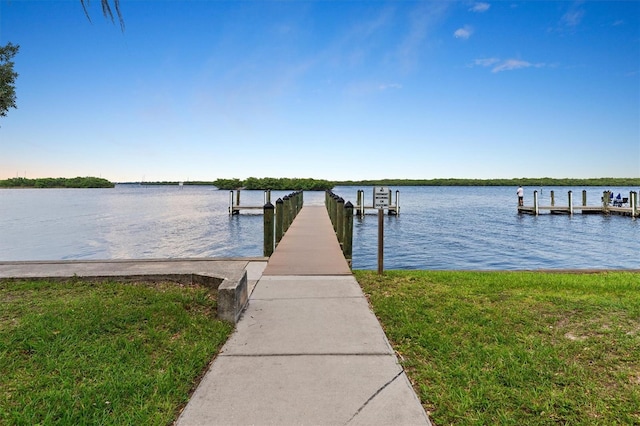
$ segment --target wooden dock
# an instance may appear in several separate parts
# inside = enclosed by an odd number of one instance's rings
[[[567,205],[555,205],[554,191],[551,191],[551,206],[540,206],[538,202],[538,191],[534,191],[533,206],[517,206],[518,213],[525,214],[537,215],[546,213],[551,214],[572,215],[577,213],[588,214],[617,215],[635,217],[640,217],[640,210],[637,199],[637,192],[631,191],[629,195],[621,200],[613,199],[609,191],[604,191],[601,201],[602,205],[587,205],[586,190],[582,194],[582,205],[574,205],[573,200],[572,191],[568,191],[568,201]]]
[[[351,275],[351,270],[345,258],[326,210],[325,206],[304,206],[287,231],[271,256],[263,275]]]
[[[270,191],[264,191],[264,201],[262,205],[241,205],[240,201],[241,199],[240,195],[242,193],[239,189],[235,191],[235,197],[234,195],[234,191],[229,191],[229,215],[237,215],[241,213],[241,211],[253,211],[262,213],[264,209],[265,204],[270,201]]]

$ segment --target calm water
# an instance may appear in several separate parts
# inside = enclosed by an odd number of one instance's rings
[[[228,215],[229,192],[209,187],[146,187],[120,185],[113,189],[50,189],[44,190],[22,189],[0,190],[0,261],[31,260],[155,258],[221,257],[245,257],[262,256],[262,215],[256,214]],[[385,217],[385,269],[473,269],[640,268],[640,221],[628,217],[592,215],[557,216],[553,215],[530,216],[516,214],[516,187],[391,187],[400,190],[401,215]],[[377,269],[377,217],[369,213],[364,219],[355,218],[353,265],[354,269]],[[631,188],[610,188],[588,187],[588,205],[598,205],[603,190],[608,189],[627,196]],[[567,190],[574,190],[574,204],[581,203],[581,188],[556,188],[556,205],[567,204]],[[354,203],[357,189],[365,189],[369,204],[372,189],[361,187],[337,187],[333,191]],[[263,205],[262,191],[243,191],[241,205]],[[532,190],[542,191],[540,205],[549,205],[549,188],[525,188],[525,204],[532,204]],[[324,193],[305,192],[305,204],[323,204]],[[273,201],[287,192],[273,192]]]

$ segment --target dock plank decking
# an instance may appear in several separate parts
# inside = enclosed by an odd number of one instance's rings
[[[277,246],[268,263],[263,275],[351,275],[351,271],[341,249],[325,207],[321,206],[304,206]]]

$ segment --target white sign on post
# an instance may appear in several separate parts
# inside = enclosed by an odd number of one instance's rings
[[[388,208],[390,203],[390,193],[388,187],[374,187],[374,208],[381,209]]]

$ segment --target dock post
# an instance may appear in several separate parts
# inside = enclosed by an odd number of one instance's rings
[[[629,201],[631,209],[631,217],[636,217],[638,214],[637,210],[638,206],[637,193],[636,191],[630,191]]]
[[[400,191],[398,190],[396,190],[395,205],[396,203],[396,215],[399,215],[400,213],[399,199],[399,195]]]
[[[265,190],[264,193],[264,200],[265,204],[271,202],[271,190]]]
[[[378,275],[382,275],[384,272],[384,223],[383,208],[378,209],[378,250],[377,248],[378,254],[378,265],[377,269]]]
[[[299,191],[298,193],[297,191],[293,193],[292,202],[292,221],[296,218],[299,211],[300,210],[299,205]]]
[[[343,249],[343,253],[347,262],[350,268],[352,265],[352,252],[353,230],[353,204],[349,201],[347,201],[344,206],[345,211],[344,216]]]
[[[297,215],[298,209],[297,204],[298,206],[297,196],[297,192],[294,192],[289,195],[290,197],[291,218],[291,222],[294,222],[293,221]]]
[[[339,197],[336,201],[337,205],[336,216],[336,231],[338,242],[342,247],[344,240],[343,241],[344,232],[344,208],[345,202],[343,198]]]
[[[338,199],[339,197],[335,194],[334,193],[331,199],[331,222],[333,222],[333,230],[337,232],[338,232]]]
[[[356,199],[356,215],[360,215],[360,210],[362,206],[361,203],[361,197],[360,190],[357,190]]]
[[[239,189],[237,190],[236,191],[236,206],[240,206],[240,189]]]
[[[268,201],[264,206],[263,211],[264,209],[264,256],[269,257],[273,254],[274,248],[274,206]]]
[[[550,203],[551,207],[554,207],[555,205],[555,197],[554,190],[551,190],[550,193]]]
[[[364,204],[365,200],[364,194],[364,190],[359,190],[360,198],[359,207],[360,205],[360,217],[363,218],[364,218],[365,214],[365,208]]]
[[[538,196],[538,191],[536,190],[535,189],[533,194],[534,200],[534,210],[536,217],[539,213]]]
[[[239,209],[236,208],[237,204],[234,205],[234,199],[233,190],[230,191],[229,210],[229,215],[235,215],[240,213]]]
[[[283,198],[283,232],[286,232],[291,222],[289,204],[289,197],[290,196],[286,195]]]
[[[287,211],[287,219],[288,217],[287,229],[290,227],[295,218],[296,211],[295,208],[295,197],[294,193],[292,193],[288,195],[288,201],[286,202],[285,203]]]
[[[602,203],[603,205],[603,213],[608,215],[609,211],[610,195],[610,191],[603,191]]]
[[[584,190],[582,192],[582,206],[587,206],[587,192],[588,191]]]
[[[275,244],[277,245],[283,237],[283,222],[284,216],[283,201],[280,197],[276,200],[275,217]]]
[[[568,203],[569,211],[570,215],[573,215],[573,207],[572,192],[570,189],[568,192]]]

